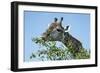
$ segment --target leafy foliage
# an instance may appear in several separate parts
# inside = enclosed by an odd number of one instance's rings
[[[30,55],[30,59],[38,57],[40,61],[41,59],[42,61],[49,60],[64,60],[77,59],[86,59],[90,58],[90,52],[89,52],[85,49],[82,48],[80,51],[81,52],[75,53],[75,55],[74,57],[72,52],[71,52],[73,49],[68,48],[63,45],[60,46],[62,47],[57,47],[56,45],[56,41],[45,41],[40,38],[33,38],[32,41],[39,45],[39,46],[43,48],[37,51],[38,52],[33,52],[31,56]]]

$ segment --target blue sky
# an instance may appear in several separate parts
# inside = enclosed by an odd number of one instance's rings
[[[72,36],[81,41],[84,48],[89,49],[90,49],[90,16],[89,14],[77,13],[68,13],[52,12],[40,12],[28,11],[24,11],[24,61],[30,61],[30,58],[29,58],[31,55],[33,51],[35,51],[39,50],[39,46],[33,42],[32,43],[32,38],[35,37],[40,37],[44,31],[48,28],[48,24],[52,23],[55,17],[57,17],[60,21],[61,16],[62,17],[64,18],[63,23],[64,25],[68,25],[68,23],[71,27],[69,32]]]

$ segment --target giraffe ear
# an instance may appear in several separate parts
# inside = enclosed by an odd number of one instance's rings
[[[68,26],[70,25],[66,26],[65,31],[66,32],[68,32],[70,30],[70,26]]]

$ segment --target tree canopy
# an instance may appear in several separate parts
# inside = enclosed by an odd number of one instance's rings
[[[43,61],[48,60],[64,60],[79,59],[86,59],[90,58],[90,51],[87,51],[87,50],[83,48],[80,50],[81,51],[75,54],[77,56],[73,56],[71,52],[69,52],[73,49],[70,49],[63,45],[61,45],[61,47],[56,46],[57,42],[56,44],[56,41],[45,41],[40,38],[33,38],[32,41],[40,46],[42,49],[41,49],[36,52],[32,52],[32,56],[31,54],[30,59],[37,58],[38,56],[39,60]]]

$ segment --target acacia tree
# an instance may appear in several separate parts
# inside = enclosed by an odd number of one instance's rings
[[[42,61],[49,60],[64,60],[77,59],[86,59],[90,58],[90,51],[87,51],[87,50],[83,48],[80,50],[81,51],[75,54],[77,56],[73,56],[71,52],[69,52],[73,50],[74,49],[69,49],[63,45],[60,46],[62,47],[57,47],[56,45],[56,41],[45,41],[40,38],[33,38],[32,41],[37,44],[41,47],[43,48],[37,51],[38,52],[33,52],[31,56],[30,55],[30,59],[38,57],[40,61],[41,59]]]

